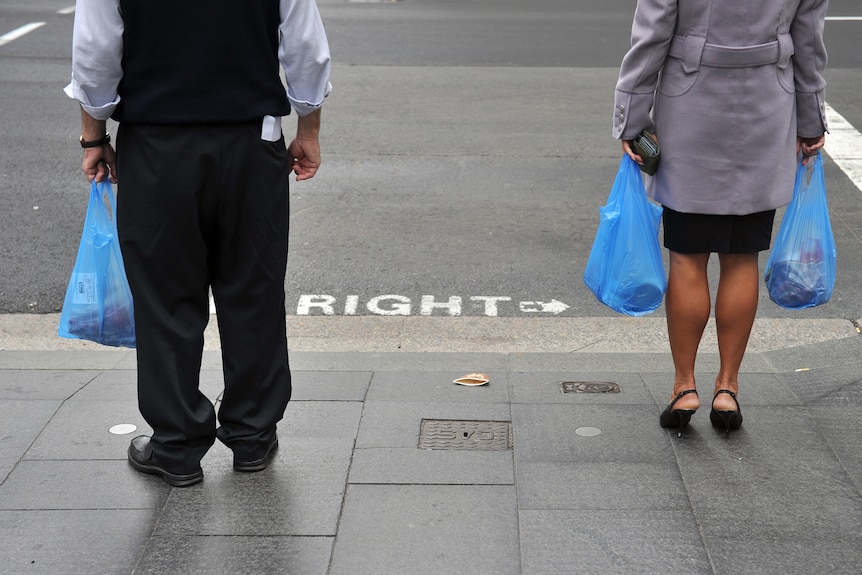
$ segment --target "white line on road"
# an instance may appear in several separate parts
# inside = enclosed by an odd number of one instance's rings
[[[829,131],[826,141],[826,152],[858,189],[862,192],[862,134],[842,116],[827,104],[825,108]]]
[[[57,14],[66,15],[71,14],[75,12],[75,7],[74,5],[59,10],[58,9]]]
[[[845,17],[837,16],[835,17],[826,17],[826,21],[862,21],[862,16],[847,16]]]
[[[23,26],[0,36],[0,47],[31,32],[46,24],[45,22],[35,22]]]

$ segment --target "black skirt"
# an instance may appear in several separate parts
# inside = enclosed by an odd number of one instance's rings
[[[664,207],[662,218],[664,229],[664,246],[671,251],[686,254],[709,253],[749,253],[768,250],[770,246],[774,218],[776,209],[747,215],[724,215],[683,213]]]

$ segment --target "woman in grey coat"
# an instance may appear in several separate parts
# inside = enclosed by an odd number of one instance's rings
[[[631,142],[642,130],[655,133],[663,151],[657,174],[646,178],[648,194],[663,206],[664,244],[669,250],[670,267],[665,301],[669,339],[676,374],[670,403],[661,416],[660,425],[683,430],[699,405],[694,371],[697,350],[712,307],[706,269],[711,252],[719,253],[720,277],[714,306],[721,364],[716,378],[710,420],[727,433],[743,423],[738,400],[738,375],[757,308],[759,281],[758,252],[769,248],[775,210],[791,200],[798,155],[805,161],[822,147],[826,130],[823,71],[827,62],[822,32],[829,0],[638,0],[632,30],[632,45],[622,62],[615,94],[614,137],[622,141],[623,151],[640,164],[641,158],[632,151]]]

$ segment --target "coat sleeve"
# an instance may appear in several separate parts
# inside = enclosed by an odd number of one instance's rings
[[[794,49],[793,61],[797,109],[797,134],[801,137],[818,137],[827,130],[825,114],[825,90],[826,82],[823,74],[827,61],[827,56],[823,36],[828,0],[802,0],[791,24],[790,33],[793,39]]]
[[[631,47],[623,59],[615,92],[613,134],[616,139],[632,139],[643,130],[655,130],[651,115],[659,73],[664,64],[670,43],[675,31],[677,16],[677,0],[638,0],[632,26]]]

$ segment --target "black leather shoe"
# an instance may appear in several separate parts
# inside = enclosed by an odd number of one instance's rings
[[[199,469],[193,473],[189,474],[179,474],[171,473],[160,465],[153,454],[149,436],[142,435],[136,437],[132,440],[128,450],[128,458],[130,465],[138,471],[143,473],[161,476],[164,481],[173,486],[180,487],[190,486],[203,481],[203,471]]]
[[[275,452],[278,448],[278,439],[276,435],[267,448],[265,455],[259,459],[248,461],[239,460],[235,456],[233,465],[234,470],[242,472],[255,472],[264,470],[269,464]]]

